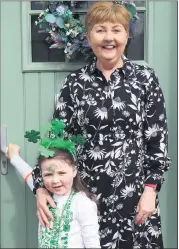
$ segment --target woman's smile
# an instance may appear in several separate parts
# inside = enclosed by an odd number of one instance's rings
[[[108,60],[113,61],[113,64],[117,64],[120,59],[122,54],[123,54],[128,37],[128,34],[124,27],[119,23],[115,22],[117,23],[103,22],[105,23],[101,23],[95,24],[91,31],[89,32],[87,37],[88,37],[89,44],[90,44],[94,53],[98,59],[99,61]]]

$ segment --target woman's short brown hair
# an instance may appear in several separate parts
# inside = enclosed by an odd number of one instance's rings
[[[130,15],[126,9],[122,6],[118,4],[114,4],[113,2],[97,2],[88,10],[85,21],[86,31],[89,32],[91,31],[95,24],[107,22],[111,22],[113,23],[118,22],[123,25],[127,33],[129,32],[130,19]]]

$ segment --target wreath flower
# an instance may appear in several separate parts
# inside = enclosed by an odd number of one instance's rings
[[[73,60],[81,55],[87,60],[92,56],[94,56],[91,48],[88,43],[85,31],[86,31],[85,27],[81,20],[75,17],[71,10],[71,8],[78,4],[77,1],[53,1],[49,3],[48,8],[39,15],[38,20],[34,22],[38,26],[39,30],[47,31],[49,35],[46,39],[47,42],[50,43],[50,49],[55,48],[64,49],[64,52],[69,60]],[[135,31],[135,23],[138,18],[135,4],[130,1],[113,1],[114,4],[120,4],[126,8],[130,15],[130,38],[132,38]]]

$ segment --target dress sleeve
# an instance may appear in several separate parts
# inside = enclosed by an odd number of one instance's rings
[[[161,89],[159,85],[158,79],[153,70],[149,80],[149,86],[147,90],[147,98],[145,108],[144,134],[145,148],[144,170],[146,176],[145,180],[145,184],[157,184],[157,191],[159,191],[164,180],[163,173],[168,170],[171,162],[170,158],[168,156],[168,130],[167,125],[165,104],[164,97]]]
[[[84,193],[84,196],[79,196],[81,197],[78,201],[77,207],[78,211],[78,220],[81,227],[82,235],[85,248],[102,248],[100,247],[99,228],[97,210],[97,206],[95,202],[86,197]]]
[[[76,114],[75,112],[74,105],[73,94],[73,90],[72,88],[73,86],[71,78],[71,75],[68,75],[65,80],[60,92],[55,108],[54,115],[53,113],[53,118],[56,118],[63,119],[66,124],[67,127],[65,133],[66,137],[70,134],[74,133],[74,118]],[[34,190],[33,191],[35,195],[37,189],[43,187],[44,187],[42,178],[41,171],[39,165],[36,165],[36,166],[33,170],[32,174],[34,186]]]

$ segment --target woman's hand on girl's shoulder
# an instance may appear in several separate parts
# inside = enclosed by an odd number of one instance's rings
[[[18,145],[14,144],[9,144],[7,148],[6,157],[9,159],[11,159],[15,156],[20,154],[20,147]]]
[[[43,225],[45,227],[51,228],[51,225],[49,220],[52,220],[53,222],[53,216],[49,209],[47,205],[48,202],[52,208],[56,208],[56,206],[49,192],[44,188],[40,188],[36,190],[37,204],[37,215],[39,220],[42,226]]]

